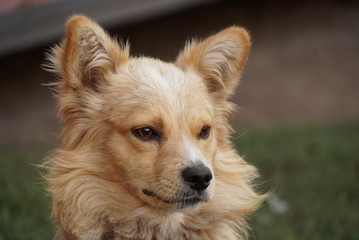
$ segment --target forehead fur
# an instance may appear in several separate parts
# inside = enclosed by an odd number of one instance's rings
[[[110,85],[106,94],[110,98],[109,101],[113,103],[112,107],[116,107],[117,111],[114,112],[126,118],[130,115],[142,116],[150,114],[152,118],[156,115],[170,115],[177,119],[186,118],[194,118],[193,120],[200,118],[208,118],[213,117],[213,109],[209,95],[207,93],[207,89],[200,76],[194,72],[188,71],[184,71],[172,64],[149,58],[133,58],[117,70],[116,73],[109,76]]]

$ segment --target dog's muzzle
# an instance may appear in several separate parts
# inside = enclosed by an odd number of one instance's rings
[[[167,204],[176,205],[180,209],[195,206],[200,202],[208,200],[208,194],[205,190],[208,188],[213,177],[210,169],[202,164],[200,165],[198,164],[187,167],[181,171],[181,177],[184,187],[173,196],[169,197],[162,197],[155,192],[148,189],[143,189],[142,192],[145,195],[149,197],[154,198],[162,202]]]

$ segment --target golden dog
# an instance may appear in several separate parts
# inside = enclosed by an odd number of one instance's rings
[[[246,237],[247,229],[246,216],[258,208],[266,195],[257,195],[253,189],[253,181],[257,176],[257,170],[247,163],[236,153],[229,139],[231,130],[227,120],[234,106],[227,101],[237,85],[250,48],[249,34],[242,28],[230,27],[200,42],[192,41],[185,47],[173,64],[146,57],[130,57],[128,45],[117,43],[96,23],[83,16],[74,16],[67,21],[65,39],[49,56],[51,70],[61,77],[56,86],[59,111],[64,123],[61,147],[48,158],[45,164],[49,170],[46,179],[52,200],[52,215],[58,225],[55,239],[119,239],[163,240],[168,239],[185,240],[208,239],[229,240]]]

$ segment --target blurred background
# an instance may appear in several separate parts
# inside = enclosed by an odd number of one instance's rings
[[[62,124],[57,119],[56,104],[46,84],[55,80],[53,75],[44,71],[41,66],[45,61],[45,53],[64,36],[64,21],[73,13],[82,13],[96,20],[113,35],[130,42],[132,54],[155,57],[167,61],[173,61],[185,42],[193,37],[204,38],[228,26],[235,25],[246,27],[251,34],[253,43],[251,53],[238,90],[232,100],[239,106],[231,121],[236,131],[233,137],[234,144],[247,161],[257,166],[262,176],[259,191],[274,191],[261,210],[249,218],[253,227],[251,234],[251,239],[359,239],[359,2],[347,0],[292,1],[278,0],[231,1],[227,0],[33,0],[0,0],[0,71],[1,75],[0,97],[0,239],[51,239],[54,227],[50,219],[50,201],[43,189],[39,170],[35,165],[40,163],[46,154],[58,145],[58,134]]]

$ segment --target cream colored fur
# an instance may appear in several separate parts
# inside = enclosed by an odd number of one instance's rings
[[[227,101],[237,85],[250,48],[250,38],[243,28],[231,27],[203,41],[189,43],[179,55],[175,63],[167,63],[147,57],[130,57],[128,45],[120,45],[106,34],[100,26],[83,16],[74,16],[68,20],[66,27],[66,38],[60,46],[54,48],[50,58],[50,69],[61,77],[56,86],[59,111],[64,124],[61,146],[49,156],[45,164],[49,171],[46,179],[53,204],[52,216],[58,225],[58,231],[54,239],[111,239],[124,240],[131,239],[162,240],[167,239],[190,240],[215,239],[246,239],[247,228],[246,219],[249,214],[257,209],[265,197],[254,192],[253,184],[258,172],[235,152],[229,139],[231,131],[228,120],[234,106]],[[211,170],[213,179],[197,204],[186,204],[185,186],[179,175],[182,169],[193,163],[201,163]],[[161,134],[147,141],[135,135],[134,130],[149,127]],[[210,127],[210,137],[200,138],[200,133],[205,126]],[[154,196],[144,194],[144,189],[150,190]]]

